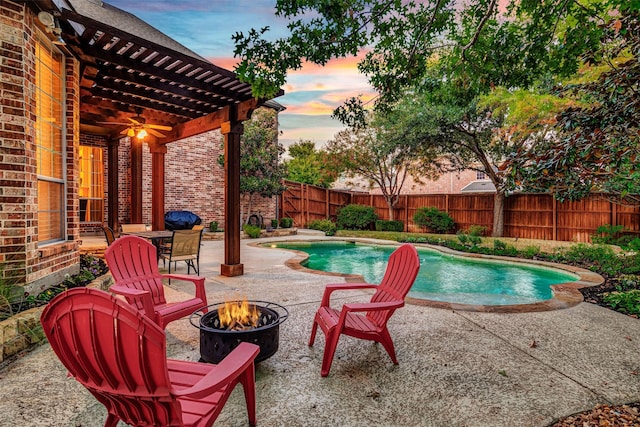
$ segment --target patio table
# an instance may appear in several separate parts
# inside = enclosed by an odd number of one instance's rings
[[[165,240],[171,240],[173,235],[173,231],[165,230],[157,230],[153,231],[149,231],[127,232],[121,232],[122,235],[133,235],[150,240],[156,248],[157,252],[157,258],[160,258],[161,247],[161,243]]]

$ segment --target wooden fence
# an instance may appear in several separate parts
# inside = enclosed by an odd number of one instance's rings
[[[558,202],[550,194],[515,194],[506,198],[504,212],[504,236],[535,239],[588,242],[599,226],[607,224],[624,226],[629,234],[640,235],[640,207],[615,204],[598,195],[576,202]],[[280,196],[279,217],[291,217],[297,227],[305,227],[312,221],[319,219],[331,219],[335,221],[339,208],[348,204],[356,204],[372,206],[380,219],[389,219],[389,212],[383,196],[326,189],[306,184],[285,181],[287,191]],[[494,194],[478,193],[475,194],[455,194],[403,195],[394,212],[395,219],[403,221],[407,232],[418,232],[425,231],[413,222],[413,216],[418,208],[432,206],[448,213],[455,221],[457,230],[463,230],[472,225],[479,225],[487,227],[488,233],[492,233]]]

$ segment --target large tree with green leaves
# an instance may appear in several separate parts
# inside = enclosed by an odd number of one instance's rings
[[[290,159],[284,161],[287,172],[286,178],[292,181],[314,185],[325,188],[329,188],[339,175],[340,171],[338,170],[336,165],[323,149],[317,149],[314,143],[308,140],[302,140],[289,146],[288,150]]]
[[[411,149],[402,136],[405,132],[403,120],[392,112],[376,115],[369,114],[364,125],[350,128],[339,132],[327,144],[326,149],[329,158],[338,163],[347,177],[352,178],[356,177],[366,179],[371,187],[378,186],[387,204],[390,219],[394,220],[394,208],[398,204],[404,183],[409,175],[418,176],[417,167],[420,163],[417,157],[417,152]],[[425,177],[429,171],[424,168],[420,168],[420,176]],[[422,164],[430,164],[427,160],[422,158]],[[421,155],[429,155],[426,151]]]
[[[277,114],[275,110],[268,108],[260,108],[253,112],[251,120],[245,122],[243,135],[241,136],[240,185],[240,192],[245,201],[246,212],[241,214],[246,222],[251,214],[255,196],[272,197],[284,191],[282,183],[286,171],[279,159],[284,152],[284,148],[278,141],[278,135]],[[224,157],[222,154],[218,160],[219,164],[224,165]]]
[[[285,84],[288,71],[300,69],[306,61],[324,66],[331,58],[355,56],[364,50],[366,54],[359,64],[359,70],[368,77],[371,84],[380,94],[378,105],[383,106],[398,100],[405,90],[421,84],[433,58],[441,58],[444,51],[458,75],[467,74],[466,84],[485,90],[491,85],[528,85],[540,75],[549,72],[569,74],[577,70],[577,58],[586,51],[599,51],[601,13],[626,2],[622,0],[509,0],[503,10],[498,0],[472,0],[463,3],[453,0],[410,1],[394,0],[277,0],[275,14],[288,20],[288,34],[280,38],[270,39],[269,27],[236,33],[233,38],[236,45],[235,54],[241,61],[235,69],[240,78],[252,84],[254,95],[258,97],[271,97]],[[481,67],[482,73],[473,72],[474,67]]]
[[[509,175],[512,180],[527,190],[540,191],[552,191],[557,199],[578,200],[594,192],[603,193],[613,202],[640,204],[640,171],[637,166],[640,159],[640,55],[640,21],[638,12],[626,9],[621,11],[607,26],[602,41],[608,47],[610,55],[594,66],[586,66],[578,76],[561,86],[552,89],[549,94],[561,99],[575,100],[569,107],[557,110],[552,129],[554,134],[535,147],[524,147],[513,155],[528,160],[512,170]],[[509,105],[511,111],[518,111],[513,105]]]
[[[287,70],[299,69],[305,60],[323,65],[329,58],[352,55],[364,47],[369,51],[358,67],[380,93],[376,106],[378,111],[405,110],[410,118],[411,148],[423,153],[437,153],[448,162],[448,167],[481,167],[497,186],[493,235],[502,235],[502,207],[511,181],[505,178],[505,172],[519,169],[506,162],[520,162],[518,146],[529,148],[533,138],[512,139],[505,131],[495,135],[507,116],[488,115],[490,108],[478,102],[481,97],[497,87],[527,89],[546,79],[555,80],[572,75],[583,61],[599,61],[603,55],[601,42],[606,24],[616,12],[638,11],[639,3],[620,0],[511,0],[503,10],[497,0],[472,0],[461,5],[456,1],[437,0],[417,3],[397,0],[343,0],[331,2],[316,0],[279,0],[275,13],[290,20],[290,36],[267,42],[268,29],[236,34],[236,54],[242,60],[237,70],[241,77],[254,85],[255,95],[269,95],[285,81]],[[366,115],[358,99],[350,99],[335,115],[355,130],[364,123]],[[539,129],[530,135],[539,137],[543,132]]]

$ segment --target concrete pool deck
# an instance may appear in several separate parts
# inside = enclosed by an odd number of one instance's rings
[[[280,348],[274,356],[257,365],[257,417],[259,426],[332,426],[545,426],[559,418],[603,404],[617,404],[640,401],[640,324],[638,320],[588,303],[551,311],[516,313],[497,313],[439,308],[409,304],[395,313],[389,323],[399,362],[394,366],[381,345],[341,336],[329,378],[319,377],[325,337],[319,333],[314,347],[307,346],[312,321],[326,283],[341,282],[345,279],[290,269],[285,264],[292,256],[292,252],[255,247],[256,240],[243,240],[240,248],[245,275],[231,278],[218,275],[225,248],[222,241],[204,241],[201,254],[201,275],[205,276],[208,299],[212,303],[241,294],[250,299],[270,301],[286,306],[291,315],[280,327]],[[104,408],[76,381],[66,377],[66,372],[47,344],[27,354],[0,372],[0,425],[31,426],[102,426],[106,415]],[[185,318],[167,326],[168,356],[184,360],[199,360],[199,332]],[[242,393],[238,386],[215,424],[221,426],[248,426]],[[172,281],[167,297],[178,299],[191,290],[188,285]],[[351,292],[340,298],[331,299],[337,305],[343,302],[368,300],[370,293]],[[325,238],[324,236],[300,235],[258,241]]]

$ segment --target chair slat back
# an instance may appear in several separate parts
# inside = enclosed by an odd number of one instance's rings
[[[171,258],[190,256],[197,257],[200,249],[200,241],[202,234],[200,230],[174,230],[171,247]]]
[[[403,244],[391,254],[384,276],[370,302],[380,302],[403,301],[414,282],[417,276],[420,266],[419,256],[414,246],[410,244]],[[366,315],[377,324],[382,325],[392,316],[394,310],[388,310],[384,311],[378,311],[370,312]]]
[[[146,240],[136,236],[124,236],[119,238],[111,245],[107,249],[105,253],[105,259],[116,284],[142,290],[150,291],[154,305],[165,304],[166,300],[157,261],[157,250],[155,246]],[[141,299],[127,299],[130,303],[136,306],[139,310],[143,310]]]
[[[101,290],[89,288],[75,288],[62,293],[51,301],[43,310],[41,322],[52,348],[69,372],[112,412],[131,425],[180,425],[181,411],[179,402],[170,394],[171,386],[167,371],[165,334],[161,328],[125,302]]]
[[[107,225],[103,225],[102,227],[108,246],[112,244],[115,240],[115,234],[113,230],[108,226]]]

